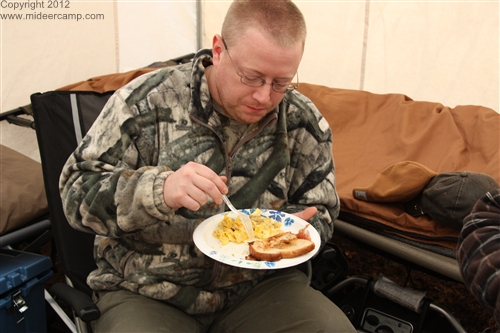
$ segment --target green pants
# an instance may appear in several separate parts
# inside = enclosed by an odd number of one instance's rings
[[[201,332],[267,332],[328,332],[347,333],[356,331],[340,309],[320,292],[309,286],[306,275],[297,269],[286,269],[279,271],[253,288],[240,302],[229,308],[213,314],[192,316],[168,304],[126,291],[118,291],[101,293],[97,303],[102,313],[100,319],[94,323],[94,333],[105,332],[138,332],[142,333],[153,332],[188,332],[192,333]]]

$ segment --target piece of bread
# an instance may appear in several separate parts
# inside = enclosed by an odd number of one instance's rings
[[[294,258],[302,255],[314,250],[315,244],[307,237],[303,237],[302,229],[297,235],[290,232],[286,232],[275,235],[263,240],[256,240],[252,242],[249,242],[249,250],[250,254],[249,259],[264,261],[277,261],[286,258]]]

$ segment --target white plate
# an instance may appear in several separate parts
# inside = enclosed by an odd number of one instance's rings
[[[204,220],[194,231],[193,238],[195,244],[199,250],[209,257],[220,262],[233,266],[251,269],[273,269],[284,268],[294,266],[304,262],[312,258],[319,249],[321,244],[320,237],[316,229],[311,224],[306,229],[315,245],[314,250],[297,258],[283,259],[275,262],[248,260],[245,259],[249,252],[248,243],[238,244],[231,242],[226,245],[222,245],[218,239],[213,236],[214,231],[222,220],[225,214],[235,215],[231,212],[224,212]],[[310,223],[293,215],[278,211],[261,209],[263,216],[272,218],[282,223],[281,230],[296,233]],[[248,215],[255,210],[251,209],[249,210],[240,210]]]

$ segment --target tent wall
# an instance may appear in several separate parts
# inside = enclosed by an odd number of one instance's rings
[[[196,51],[197,47],[196,28],[197,21],[196,4],[192,1],[162,2],[118,2],[118,41],[120,72],[135,69],[159,61],[166,60]]]
[[[308,28],[308,36],[304,55],[299,71],[301,81],[334,87],[366,90],[376,93],[403,93],[415,100],[439,102],[451,107],[467,104],[483,105],[499,111],[499,1],[493,1],[332,1],[321,1],[301,0],[295,2],[304,14]],[[203,43],[205,47],[210,47],[214,33],[220,33],[221,22],[231,2],[204,2],[203,8],[205,27]]]
[[[499,111],[499,1],[319,1],[297,0],[297,4],[304,14],[308,25],[308,36],[305,53],[299,71],[301,81],[334,87],[366,90],[377,93],[403,93],[416,100],[436,101],[451,107],[464,104],[484,105]],[[44,8],[16,10],[2,6],[0,14],[90,14],[89,19],[8,19],[4,15],[0,21],[0,62],[1,68],[0,91],[1,100],[0,113],[29,103],[31,93],[46,91],[97,75],[125,71],[195,51],[200,47],[211,47],[213,34],[219,33],[223,18],[231,1],[131,1],[125,0],[103,1],[82,0],[70,2],[70,8],[49,9]],[[39,159],[34,131],[1,122],[0,142],[35,159]]]
[[[130,1],[58,1],[64,5],[69,4],[69,8],[48,9],[48,0],[44,1],[44,8],[31,8],[14,9],[12,0],[2,1],[0,27],[0,63],[1,67],[0,88],[1,103],[0,112],[5,112],[30,103],[30,95],[35,92],[44,92],[98,75],[125,71],[145,66],[153,62],[165,60],[195,51],[197,47],[196,26],[197,15],[195,1],[168,1],[152,2]],[[39,160],[35,134],[33,130],[10,125],[3,121],[0,125],[0,142],[34,159]],[[65,16],[51,18],[42,15],[65,15]],[[26,14],[34,14],[35,18],[27,19]],[[76,20],[76,15],[82,15],[82,19]],[[22,15],[22,18],[10,16],[5,15]],[[15,1],[20,4],[28,1]]]

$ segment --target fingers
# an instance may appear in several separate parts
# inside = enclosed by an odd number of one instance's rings
[[[227,178],[216,174],[213,170],[203,165],[192,162],[189,162],[174,173],[168,176],[164,183],[164,200],[167,206],[175,209],[183,207],[196,211],[208,201],[210,196],[216,204],[222,204],[222,193],[225,194],[228,190],[226,184]]]
[[[314,216],[317,212],[318,211],[316,207],[309,207],[304,210],[293,214],[294,215],[306,221],[307,221]]]
[[[185,199],[185,203],[181,206],[183,206],[191,210],[196,211],[202,206],[206,204],[208,202],[209,198],[208,194],[202,191],[193,190],[195,191],[191,191]]]
[[[222,204],[222,195],[228,192],[225,182],[228,179],[224,176],[219,176],[209,168],[203,166],[203,168],[198,168],[196,171],[196,176],[193,177],[193,183],[196,188],[200,190],[205,194],[205,199],[202,194],[197,191],[192,194],[197,196],[192,198],[202,200],[198,201],[202,206],[206,201],[208,195],[214,202],[218,204]]]

